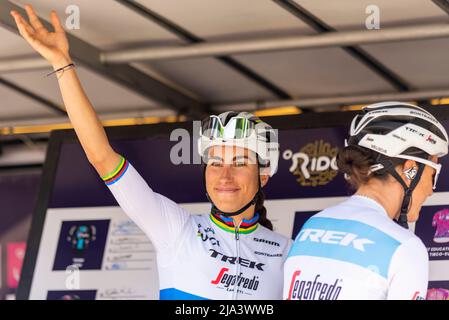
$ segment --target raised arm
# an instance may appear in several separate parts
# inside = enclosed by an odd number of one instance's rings
[[[170,252],[190,215],[174,202],[157,193],[153,192],[146,182],[127,160],[113,150],[106,136],[104,129],[82,87],[74,68],[71,68],[58,75],[59,86],[68,115],[89,161],[103,179],[119,204],[126,214],[148,235],[159,252]],[[15,20],[20,33],[35,50],[39,53],[52,65],[54,70],[69,65],[72,61],[69,54],[69,44],[65,33],[55,12],[51,11],[51,22],[55,32],[48,31],[39,20],[31,6],[27,5],[25,8],[29,19],[29,23],[16,12],[10,12]]]
[[[75,68],[71,68],[57,74],[61,94],[70,120],[89,161],[95,168],[100,176],[105,176],[114,170],[120,162],[120,156],[112,149],[103,127],[93,107],[83,89],[76,72]],[[11,14],[14,18],[19,31],[22,36],[31,46],[35,50],[42,56],[52,65],[54,70],[69,65],[72,61],[69,54],[69,44],[65,32],[55,11],[51,11],[51,23],[54,29],[53,32],[46,29],[41,22],[30,5],[26,5],[25,9],[29,18],[29,22],[24,19],[18,12],[12,10]]]

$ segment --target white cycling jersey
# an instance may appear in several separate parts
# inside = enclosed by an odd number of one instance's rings
[[[260,225],[257,213],[252,220],[243,220],[239,227],[234,226],[232,219],[219,215],[192,215],[173,201],[153,191],[130,163],[123,158],[120,165],[113,173],[103,178],[117,201],[126,214],[136,223],[149,238],[156,248],[160,287],[160,299],[282,299],[283,265],[291,245],[291,240]]]
[[[419,238],[390,219],[382,206],[373,200],[362,196],[354,195],[344,202],[324,210],[310,218],[305,224],[296,238],[284,267],[284,298],[293,300],[344,299],[425,299],[428,282],[428,255],[425,247]]]

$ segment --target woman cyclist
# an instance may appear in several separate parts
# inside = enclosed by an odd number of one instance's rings
[[[408,222],[417,221],[422,204],[433,193],[441,167],[437,160],[448,153],[448,136],[444,128],[430,113],[414,105],[397,102],[386,102],[368,106],[352,120],[348,144],[337,156],[337,164],[349,182],[358,191],[347,200],[320,212],[307,221],[296,238],[285,264],[284,273],[284,298],[293,300],[332,299],[425,299],[428,277],[428,258],[427,251],[421,240],[408,230]]]
[[[63,72],[57,72],[60,89],[69,117],[89,161],[104,180],[123,210],[149,237],[156,249],[161,299],[282,299],[283,264],[291,244],[289,239],[272,231],[271,222],[267,219],[262,188],[276,171],[279,151],[274,130],[268,125],[249,113],[238,113],[227,112],[218,116],[212,116],[202,122],[199,150],[205,161],[204,178],[207,194],[212,206],[211,213],[206,215],[192,215],[172,201],[152,190],[130,162],[113,150],[102,126],[80,83],[70,58],[67,38],[55,12],[51,12],[51,22],[56,32],[47,31],[30,6],[25,6],[30,24],[16,12],[11,12],[21,34],[35,50],[50,62],[56,71],[63,67]]]

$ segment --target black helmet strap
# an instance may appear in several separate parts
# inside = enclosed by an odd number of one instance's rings
[[[247,210],[251,206],[256,204],[260,196],[260,194],[262,190],[260,176],[260,172],[259,172],[258,177],[258,189],[255,194],[251,201],[250,201],[244,206],[238,210],[233,212],[225,212],[221,210],[219,210],[210,197],[207,191],[206,182],[206,171],[207,165],[204,165],[203,174],[203,181],[206,191],[206,196],[208,200],[212,205],[211,212],[213,214],[219,214],[223,215],[227,217],[231,217],[236,216],[242,213]]]
[[[407,229],[409,228],[408,223],[407,215],[410,208],[412,197],[413,190],[414,190],[419,182],[425,167],[425,165],[418,162],[418,170],[416,176],[411,181],[410,186],[408,186],[396,170],[394,165],[392,161],[388,159],[383,158],[380,154],[376,162],[383,165],[385,169],[400,183],[404,190],[404,194],[399,216],[397,220],[395,220],[399,225]]]

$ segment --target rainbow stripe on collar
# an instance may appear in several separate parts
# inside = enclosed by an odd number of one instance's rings
[[[210,218],[214,224],[225,231],[235,233],[236,227],[232,218],[223,216],[224,215],[215,214],[211,213]],[[260,214],[256,213],[253,218],[249,220],[243,219],[240,225],[239,230],[239,234],[247,234],[251,233],[256,230],[258,226],[259,215]]]
[[[102,178],[106,185],[111,185],[118,181],[124,174],[127,170],[129,166],[129,162],[122,156],[119,164],[115,170],[109,174],[106,175],[102,177]]]

